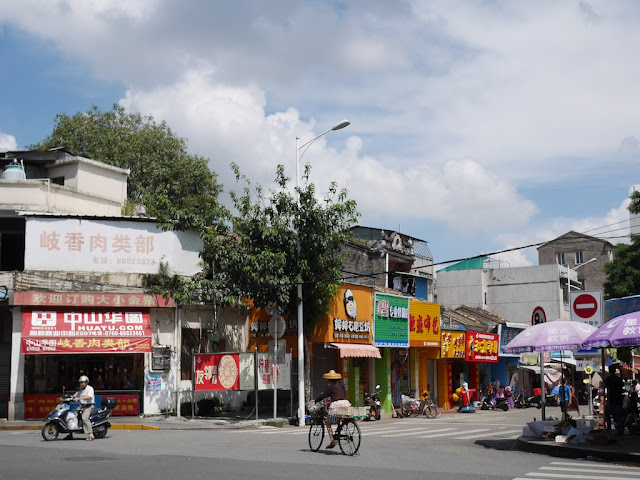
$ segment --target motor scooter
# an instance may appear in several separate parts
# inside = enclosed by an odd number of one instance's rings
[[[64,395],[60,398],[60,402],[55,408],[45,419],[45,424],[41,431],[42,437],[47,441],[51,441],[56,439],[60,433],[72,434],[73,433],[83,433],[82,422],[77,413],[79,402],[75,401],[73,395]],[[90,419],[95,438],[99,439],[105,437],[108,430],[111,426],[109,419],[112,415],[112,411],[117,404],[117,400],[112,398],[107,398],[100,409],[93,408],[91,412]]]
[[[491,385],[487,389],[487,393],[482,399],[480,409],[483,410],[492,410],[498,408],[504,411],[508,411],[509,407],[508,403],[509,401],[509,396],[499,397],[495,397],[495,394]]]
[[[365,407],[369,406],[369,413],[368,420],[380,420],[381,416],[381,400],[379,399],[380,389],[380,385],[376,385],[375,391],[372,393],[365,393],[364,404]]]

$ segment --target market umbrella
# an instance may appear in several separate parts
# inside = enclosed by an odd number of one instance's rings
[[[519,334],[502,349],[506,353],[516,353],[573,350],[573,351],[583,349],[583,343],[587,337],[596,331],[596,327],[584,323],[578,322],[564,321],[556,320],[556,321],[541,323],[528,327]],[[561,371],[563,371],[562,360],[561,354]],[[564,401],[564,393],[560,399]]]
[[[555,320],[557,321],[542,323],[528,327],[519,334],[502,349],[506,353],[516,353],[571,350],[579,350],[583,348],[583,343],[587,337],[597,330],[596,328],[586,323]]]
[[[640,345],[640,312],[636,311],[616,317],[599,328],[585,339],[584,344],[585,348],[602,348],[628,346],[635,346]]]

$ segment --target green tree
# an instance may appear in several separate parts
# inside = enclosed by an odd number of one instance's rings
[[[356,202],[347,198],[348,192],[344,189],[340,190],[334,181],[322,200],[318,200],[314,184],[308,181],[310,167],[306,165],[303,177],[303,186],[296,190],[299,198],[288,188],[289,180],[282,165],[278,165],[274,188],[266,192],[259,186],[254,186],[240,171],[237,165],[232,164],[237,180],[246,183],[242,194],[230,193],[238,213],[233,220],[233,234],[238,246],[235,250],[237,258],[227,265],[231,281],[242,288],[249,298],[253,299],[257,307],[263,307],[274,301],[281,311],[296,315],[298,302],[297,291],[298,282],[303,282],[303,311],[305,340],[318,319],[328,314],[330,302],[334,299],[342,276],[341,270],[342,260],[340,253],[351,236],[350,229],[355,223],[359,215],[356,209]],[[307,373],[309,355],[305,355]]]
[[[619,298],[636,295],[640,294],[640,235],[633,235],[631,239],[631,244],[616,244],[614,259],[613,261],[605,264],[603,270],[607,276],[607,280],[604,285],[605,299]],[[630,196],[631,202],[628,208],[631,213],[636,214],[640,214],[640,192],[634,191]]]
[[[186,141],[176,136],[164,121],[158,125],[151,116],[144,117],[136,113],[126,113],[124,108],[114,104],[112,111],[103,112],[95,105],[85,113],[79,112],[72,116],[60,114],[55,117],[55,125],[52,133],[40,143],[30,146],[31,149],[45,149],[62,147],[74,154],[130,170],[128,185],[128,208],[124,213],[132,213],[135,205],[143,205],[149,215],[158,218],[160,224],[172,224],[173,228],[202,227],[221,223],[228,213],[217,203],[221,188],[217,181],[217,175],[210,170],[206,158],[187,154]]]

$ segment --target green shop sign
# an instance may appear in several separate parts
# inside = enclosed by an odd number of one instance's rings
[[[374,336],[373,345],[379,347],[409,347],[409,298],[397,296],[376,293],[374,307]]]

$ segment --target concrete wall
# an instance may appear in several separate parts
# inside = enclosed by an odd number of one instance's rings
[[[46,180],[34,180],[12,181],[0,180],[0,209],[14,211],[18,210],[42,212],[46,211],[59,213],[82,214],[113,216],[121,216],[122,202],[89,193],[79,192],[71,188],[53,184],[49,185]]]
[[[559,319],[569,320],[568,306],[562,302],[562,291],[559,279],[561,266],[556,265],[497,269],[480,269],[439,272],[437,278],[439,303],[447,308],[454,309],[462,305],[484,309],[512,322],[530,324],[533,312],[536,307],[543,307],[548,321]],[[576,272],[570,272],[574,281]]]

